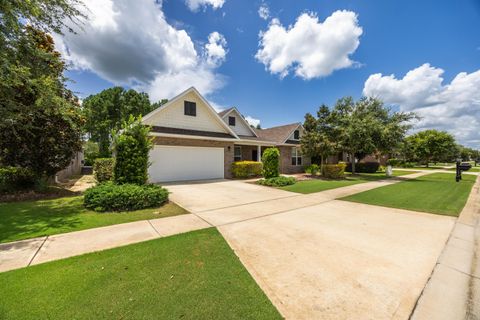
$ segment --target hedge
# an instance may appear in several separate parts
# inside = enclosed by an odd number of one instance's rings
[[[258,183],[258,184],[267,186],[280,187],[290,185],[294,185],[292,184],[296,183],[296,179],[294,177],[290,177],[280,176],[279,177],[275,177],[266,179],[262,179],[256,182]]]
[[[363,163],[356,163],[355,166],[355,172],[358,173],[374,173],[378,171],[380,164],[381,163],[375,162],[367,162]],[[352,172],[352,164],[348,163],[345,170],[347,172]]]
[[[387,165],[390,165],[394,167],[410,168],[415,166],[415,163],[405,161],[405,160],[393,158],[388,160],[387,161]]]
[[[311,164],[311,165],[304,167],[304,171],[308,174],[312,175],[316,175],[318,174],[320,170],[320,166],[316,164]]]
[[[337,164],[325,164],[323,167],[323,177],[331,179],[339,179],[344,178],[345,169],[347,165],[344,163],[341,163]]]
[[[264,165],[260,162],[252,161],[240,161],[232,163],[232,174],[234,178],[246,178],[260,176],[262,172],[263,166]]]
[[[263,176],[267,179],[269,178],[278,177],[279,175],[279,163],[280,153],[278,149],[276,148],[267,148],[264,152],[262,156],[263,169],[262,172]]]
[[[93,170],[94,176],[98,183],[109,181],[113,179],[114,159],[112,158],[98,158],[94,160]]]
[[[33,188],[35,184],[35,177],[34,173],[30,170],[26,168],[16,167],[0,167],[0,193],[22,190],[26,189]]]
[[[115,184],[112,182],[106,182],[86,190],[84,196],[84,206],[89,209],[99,212],[110,211],[129,211],[160,206],[168,200],[168,191],[160,186],[152,184],[141,185],[131,184]]]

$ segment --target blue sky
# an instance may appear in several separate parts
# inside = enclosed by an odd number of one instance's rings
[[[73,65],[67,76],[75,82],[69,85],[83,98],[113,85],[121,85],[146,91],[155,99],[168,98],[194,84],[218,109],[236,105],[244,115],[261,121],[263,127],[301,121],[306,112],[314,112],[321,103],[332,105],[338,98],[349,95],[359,98],[364,94],[377,96],[400,110],[417,112],[423,117],[416,129],[435,128],[450,131],[464,144],[480,148],[480,35],[480,0],[442,1],[320,1],[174,0],[153,1],[90,0],[85,3],[94,16],[80,34],[56,38],[58,47]],[[268,9],[268,16],[260,17],[259,7]],[[272,67],[272,61],[283,61],[283,66]],[[315,58],[327,55],[323,63]],[[263,59],[257,54],[263,50]],[[324,36],[330,32],[336,36]]]

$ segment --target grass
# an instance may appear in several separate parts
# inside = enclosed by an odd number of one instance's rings
[[[299,181],[292,185],[279,188],[283,190],[305,194],[313,193],[352,185],[362,183],[384,179],[388,179],[383,172],[382,173],[366,174],[358,174],[356,175],[346,174],[346,178],[342,180],[331,180],[315,179],[309,180]],[[400,176],[415,173],[411,171],[393,171],[393,176]]]
[[[382,187],[349,196],[341,199],[344,200],[382,206],[411,210],[453,216],[458,216],[465,204],[477,176],[469,175],[463,175],[463,181],[456,183],[454,174],[446,173],[434,173],[414,179],[401,182],[397,184]]]
[[[465,172],[480,172],[480,167],[475,167],[471,166],[473,167],[469,170]],[[456,168],[449,168],[451,169],[447,169],[450,171],[456,171]]]
[[[99,213],[85,209],[83,206],[83,197],[81,196],[43,200],[6,203],[0,203],[0,243],[13,241],[80,230],[147,219],[152,219],[177,215],[187,213],[187,211],[173,203],[168,203],[159,208],[152,208],[128,212],[115,212]]]
[[[0,282],[2,286],[0,293],[0,319],[188,319],[282,319],[278,312],[255,282],[216,229],[211,228],[202,230],[57,261],[17,270],[0,273]]]

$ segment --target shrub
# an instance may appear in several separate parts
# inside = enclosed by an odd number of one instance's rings
[[[277,176],[279,177],[276,177],[264,179],[257,181],[258,184],[267,186],[280,187],[290,185],[294,185],[292,184],[296,183],[296,179],[293,177]]]
[[[414,163],[405,161],[406,160],[392,158],[387,160],[387,165],[392,165],[390,166],[396,167],[407,168],[414,167],[415,165]]]
[[[5,192],[15,191],[33,188],[35,184],[35,175],[30,169],[18,167],[2,167],[0,170],[0,192],[4,193]]]
[[[331,179],[339,179],[344,178],[344,176],[346,165],[345,163],[341,163],[337,164],[327,164],[323,166],[323,177]]]
[[[114,162],[115,162],[113,158],[97,158],[94,162],[93,167],[93,171],[95,179],[100,183],[112,180],[113,176]]]
[[[98,144],[92,141],[89,141],[85,142],[83,147],[84,153],[84,165],[87,166],[92,166],[97,158],[99,158],[99,148]]]
[[[259,176],[262,174],[263,165],[261,162],[251,161],[240,161],[232,163],[232,174],[234,178],[245,178]]]
[[[124,123],[122,129],[115,134],[113,142],[113,148],[116,159],[114,167],[114,181],[121,184],[126,183],[130,183],[142,185],[146,183],[148,179],[149,152],[153,145],[151,137],[149,135],[150,128],[141,124],[141,118],[137,118],[130,116],[129,120]]]
[[[355,169],[356,173],[374,173],[378,171],[380,164],[377,162],[366,162],[364,163],[356,163],[355,165]],[[352,164],[348,163],[345,170],[347,172],[352,172]]]
[[[262,174],[266,179],[276,177],[280,176],[279,175],[279,161],[280,153],[278,149],[276,148],[267,148],[264,152],[262,156],[263,168]]]
[[[89,209],[99,212],[110,211],[126,211],[137,210],[146,208],[159,206],[168,200],[168,191],[160,186],[152,184],[141,185],[129,184],[125,184],[119,185],[112,182],[106,182],[86,190],[84,196],[84,206]]]
[[[316,164],[312,164],[310,165],[305,167],[305,169],[304,169],[306,173],[312,175],[316,175],[318,174],[320,170],[320,166]]]

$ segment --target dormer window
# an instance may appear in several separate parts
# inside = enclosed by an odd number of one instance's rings
[[[232,116],[229,116],[228,121],[229,125],[231,126],[235,126],[236,122],[236,118]]]
[[[300,134],[299,130],[295,130],[294,133],[294,140],[299,140],[300,138]]]
[[[196,116],[196,102],[184,101],[184,114],[188,116]]]

